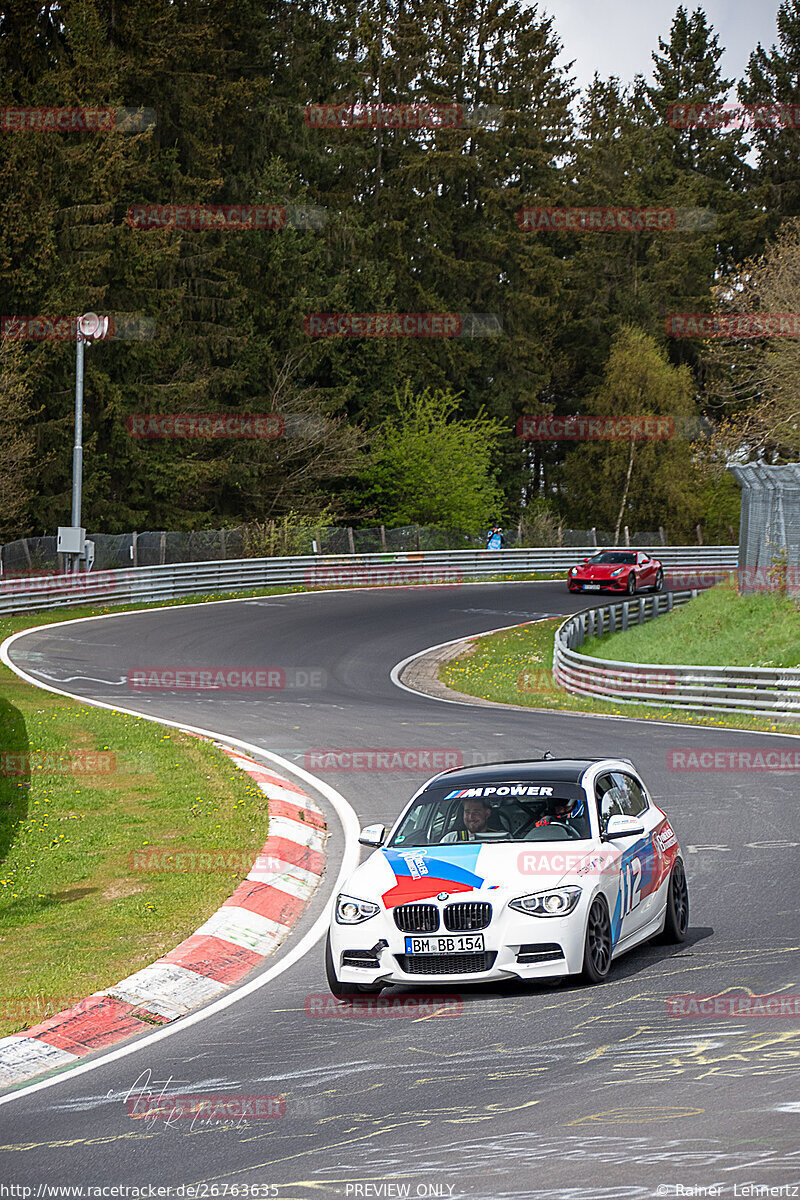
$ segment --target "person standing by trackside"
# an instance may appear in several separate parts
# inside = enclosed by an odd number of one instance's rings
[[[488,530],[487,537],[486,550],[498,550],[504,547],[505,543],[505,538],[502,530],[499,526],[495,525]]]

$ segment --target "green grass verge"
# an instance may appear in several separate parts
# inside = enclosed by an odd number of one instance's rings
[[[719,665],[790,668],[800,666],[800,608],[794,599],[781,594],[764,592],[740,595],[733,584],[725,583],[704,591],[689,603],[640,626],[635,626],[624,632],[588,639],[580,649],[583,654],[619,661],[660,664]]]
[[[0,675],[0,855],[0,1037],[24,1029],[94,991],[110,985],[167,952],[200,925],[243,879],[268,833],[267,797],[212,744],[143,719],[84,705],[31,687],[3,666]],[[158,851],[223,851],[215,858],[213,871],[194,869],[190,859],[172,862],[144,857]],[[63,613],[0,621],[0,638],[20,629],[65,618]]]
[[[554,634],[564,618],[560,617],[477,638],[465,654],[442,664],[439,671],[439,681],[458,692],[496,702],[533,708],[666,720],[686,725],[800,733],[800,723],[777,723],[761,717],[732,714],[703,714],[643,704],[623,704],[574,696],[554,684],[552,674]]]

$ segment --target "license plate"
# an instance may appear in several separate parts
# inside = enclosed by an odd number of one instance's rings
[[[584,590],[600,590],[600,584],[584,584],[583,586]]]
[[[485,950],[483,934],[438,936],[424,937],[405,937],[405,953],[410,955],[417,954],[440,954],[464,952],[481,952]]]

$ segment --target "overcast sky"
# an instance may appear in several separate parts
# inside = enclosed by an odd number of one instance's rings
[[[652,76],[652,52],[658,49],[658,37],[668,40],[671,24],[679,4],[678,0],[540,0],[539,10],[554,16],[557,31],[565,49],[563,63],[575,59],[573,72],[580,87],[585,88],[597,70],[603,78],[615,74],[628,83],[637,72]],[[776,16],[779,0],[683,0],[689,13],[701,6],[726,52],[720,62],[723,77],[741,78],[751,52],[760,40],[767,48],[777,41]]]

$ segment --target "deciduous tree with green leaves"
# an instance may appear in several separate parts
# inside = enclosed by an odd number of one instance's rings
[[[595,415],[612,418],[652,415],[672,418],[675,435],[665,440],[617,440],[582,443],[568,454],[563,470],[563,488],[570,516],[580,517],[598,527],[614,528],[616,544],[623,524],[633,528],[655,528],[669,518],[671,534],[688,532],[699,518],[690,482],[694,474],[691,438],[695,432],[696,410],[693,379],[687,366],[672,367],[665,352],[646,332],[631,326],[623,328],[614,340],[601,384],[590,404]]]
[[[387,525],[426,524],[478,533],[493,520],[499,520],[502,509],[502,493],[495,478],[493,463],[502,425],[480,412],[472,417],[461,417],[461,397],[449,389],[430,389],[415,394],[408,383],[402,391],[396,391],[388,415],[376,436],[360,478],[357,500],[360,512]]]

